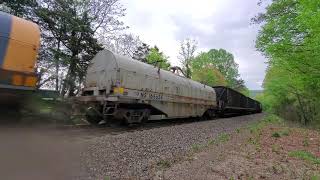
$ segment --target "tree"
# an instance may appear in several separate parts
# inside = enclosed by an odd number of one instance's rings
[[[217,49],[212,49],[207,52],[203,52],[199,54],[199,55],[195,57],[192,63],[192,70],[194,71],[198,71],[207,67],[213,67],[217,69],[224,77],[227,82],[227,85],[232,88],[238,89],[242,89],[240,87],[244,86],[244,81],[240,79],[238,79],[239,77],[238,69],[238,65],[234,60],[234,58],[232,54],[223,49],[215,50]]]
[[[251,95],[250,94],[250,91],[249,90],[245,85],[245,81],[242,79],[237,79],[237,82],[235,87],[233,88],[236,90],[247,96]]]
[[[188,38],[186,39],[180,43],[180,49],[178,59],[179,57],[181,64],[182,62],[182,69],[187,78],[191,78],[191,64],[194,58],[196,49],[197,49],[197,43],[195,40]]]
[[[195,70],[192,72],[192,79],[196,81],[200,82],[209,86],[226,86],[227,84],[227,83],[224,77],[221,72],[214,67],[213,66],[210,66]]]
[[[134,57],[134,53],[138,50],[138,47],[142,46],[143,43],[142,42],[139,38],[138,36],[135,36],[131,34],[121,34],[114,37],[107,39],[106,38],[104,43],[106,48],[111,50],[117,54],[118,54],[129,57]]]
[[[150,52],[150,46],[148,44],[144,43],[141,44],[141,45],[137,47],[137,48],[133,54],[132,58],[139,61],[147,63],[147,57]]]
[[[57,48],[54,52],[57,66],[60,59],[63,63],[67,64],[67,71],[61,91],[62,95],[68,93],[68,96],[74,96],[77,92],[77,88],[82,84],[90,59],[100,50],[102,50],[102,45],[98,43],[94,36],[95,26],[93,21],[94,11],[91,15],[88,7],[91,2],[89,1],[78,1],[70,0],[66,1],[47,1],[48,7],[38,7],[35,12],[42,21],[42,26],[46,28],[57,41]],[[65,56],[58,56],[62,51]]]
[[[113,37],[118,32],[126,28],[118,18],[124,16],[125,9],[119,4],[118,0],[107,0],[102,2],[98,0],[36,0],[16,1],[6,0],[2,2],[0,7],[5,7],[12,13],[21,17],[35,21],[40,26],[42,34],[42,45],[38,67],[42,69],[46,68],[48,69],[42,72],[43,76],[42,81],[38,84],[42,85],[52,84],[52,79],[55,79],[55,88],[59,90],[62,95],[67,94],[70,96],[75,95],[79,90],[82,84],[89,62],[96,53],[102,49],[102,44],[98,42]],[[55,67],[55,71],[51,70]]]
[[[295,113],[302,122],[306,124],[312,122],[316,122],[319,118],[320,82],[320,74],[319,70],[320,66],[319,60],[320,56],[320,48],[319,44],[320,36],[320,24],[319,20],[320,14],[318,10],[320,3],[319,1],[298,0],[283,0],[279,1],[273,1],[267,8],[266,12],[258,14],[253,20],[254,23],[263,23],[261,30],[259,32],[256,43],[257,49],[263,53],[268,59],[268,68],[264,83],[265,92],[264,95],[271,105],[271,109],[280,115],[286,114],[288,110],[283,107],[289,107],[291,114]]]
[[[12,14],[19,17],[23,17],[28,19],[32,18],[33,10],[32,6],[33,7],[37,6],[39,4],[35,1],[37,0],[22,0],[24,1],[18,0],[4,0],[0,1],[0,9],[5,12]]]
[[[160,52],[157,46],[153,46],[155,47],[151,48],[149,53],[146,57],[147,63],[150,64],[157,66],[162,69],[167,70],[169,70],[170,66],[170,63],[168,61],[168,57],[163,54],[163,52]]]

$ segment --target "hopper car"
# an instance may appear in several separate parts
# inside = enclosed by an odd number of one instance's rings
[[[214,88],[216,93],[217,105],[217,113],[222,116],[226,114],[245,114],[258,113],[262,112],[262,108],[261,103],[244,95],[237,91],[231,88],[222,86],[216,86],[212,88]]]
[[[92,60],[87,71],[85,84],[81,96],[76,98],[77,105],[83,108],[85,112],[86,118],[91,124],[98,124],[103,120],[107,121],[113,119],[124,121],[126,124],[137,123],[142,123],[155,117],[166,118],[185,118],[196,117],[213,118],[220,114],[227,113],[227,111],[238,110],[237,108],[229,106],[232,101],[230,98],[235,98],[230,88],[224,88],[228,90],[223,92],[217,87],[211,87],[154,66],[126,57],[118,55],[108,50],[103,50],[96,55]],[[246,106],[255,101],[250,99],[239,93],[239,98],[245,98],[248,104],[238,108],[244,110],[252,107]],[[258,112],[257,108],[251,112]],[[242,106],[242,104],[234,104],[238,106]],[[244,113],[244,111],[239,111],[239,113]]]

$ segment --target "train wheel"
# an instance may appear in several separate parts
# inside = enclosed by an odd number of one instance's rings
[[[150,114],[150,110],[148,109],[125,109],[123,114],[125,115],[123,116],[125,120],[126,124],[140,124],[145,122],[148,121]]]
[[[216,114],[214,110],[209,110],[205,112],[202,117],[203,120],[211,120],[215,118],[216,116]]]
[[[98,125],[101,121],[103,118],[100,112],[95,109],[96,108],[90,107],[87,109],[86,110],[86,114],[85,112],[86,119],[90,124],[94,125]]]

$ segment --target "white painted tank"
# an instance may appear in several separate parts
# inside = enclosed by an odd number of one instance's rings
[[[120,102],[122,98],[140,100],[144,100],[143,102],[147,103],[164,112],[169,116],[173,117],[188,116],[197,116],[203,114],[206,109],[210,106],[215,106],[216,102],[215,101],[216,97],[214,89],[210,87],[184,77],[179,76],[169,71],[161,70],[159,71],[157,67],[126,57],[117,55],[108,50],[103,50],[94,57],[88,69],[85,84],[84,92],[91,92],[90,95],[97,96],[102,95],[108,97],[116,96]],[[114,91],[118,88],[117,92]]]

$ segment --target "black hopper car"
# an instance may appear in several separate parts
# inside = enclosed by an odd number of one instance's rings
[[[260,113],[262,112],[262,108],[261,103],[246,96],[230,88],[222,86],[216,86],[214,87],[213,87],[216,93],[216,99],[218,108],[218,112],[220,115],[235,114],[241,115],[245,114]]]

